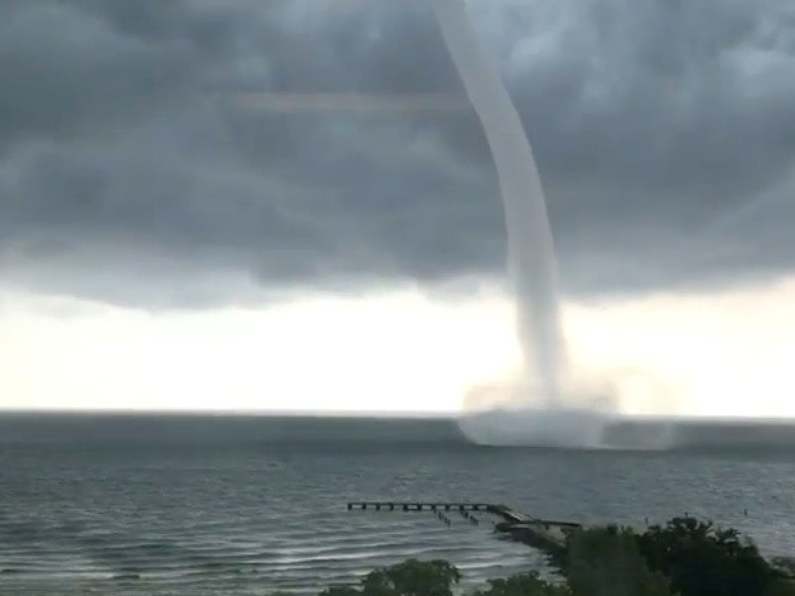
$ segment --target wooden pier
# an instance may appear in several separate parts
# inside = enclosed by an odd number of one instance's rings
[[[539,519],[514,510],[504,505],[474,502],[431,502],[409,501],[404,502],[390,501],[360,501],[347,503],[347,509],[351,511],[358,510],[418,512],[428,511],[437,513],[455,511],[459,511],[465,516],[472,512],[482,512],[494,515],[503,520],[494,526],[499,531],[508,534],[517,540],[548,551],[558,551],[565,548],[568,535],[582,527],[578,523]]]
[[[414,512],[429,511],[454,511],[481,512],[496,513],[497,506],[484,503],[415,502],[368,501],[361,502],[350,502],[346,505],[348,510],[367,510],[410,511]]]

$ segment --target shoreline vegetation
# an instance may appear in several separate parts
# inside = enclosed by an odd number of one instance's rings
[[[751,540],[732,528],[725,529],[691,517],[676,517],[662,526],[652,526],[640,534],[631,528],[614,526],[579,530],[569,535],[563,548],[546,550],[551,566],[559,572],[558,579],[546,580],[534,571],[505,578],[488,580],[487,585],[469,592],[472,596],[795,596],[795,559],[765,560]],[[450,596],[460,592],[458,585],[462,577],[455,565],[443,560],[422,561],[411,559],[392,566],[376,569],[365,576],[357,586],[331,586],[320,592],[320,596]]]

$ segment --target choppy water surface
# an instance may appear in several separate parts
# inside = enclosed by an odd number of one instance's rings
[[[785,450],[654,453],[477,447],[464,442],[452,422],[199,417],[5,416],[0,421],[0,593],[98,593],[261,594],[277,588],[309,592],[328,584],[349,582],[372,568],[409,557],[446,558],[461,567],[469,584],[523,569],[544,567],[542,557],[528,547],[495,538],[488,522],[475,526],[454,514],[452,528],[441,524],[431,513],[347,512],[345,502],[359,499],[472,500],[507,503],[532,514],[586,522],[622,522],[640,526],[688,511],[748,531],[768,554],[795,553],[795,454]]]

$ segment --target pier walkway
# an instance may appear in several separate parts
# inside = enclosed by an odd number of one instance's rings
[[[494,515],[504,520],[494,526],[497,530],[509,534],[516,539],[531,545],[548,550],[558,550],[565,547],[568,534],[581,528],[580,524],[570,522],[546,520],[532,517],[503,505],[477,502],[368,501],[347,502],[348,511],[360,510],[418,512],[428,511],[436,513],[458,511],[465,515],[474,512],[482,512]]]
[[[367,510],[412,511],[416,512],[425,511],[462,511],[475,512],[479,511],[484,512],[495,513],[498,506],[485,503],[467,503],[445,502],[403,502],[381,501],[363,501],[361,502],[350,502],[346,505],[348,510]]]

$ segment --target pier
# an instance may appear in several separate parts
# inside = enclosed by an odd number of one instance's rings
[[[495,508],[500,506],[483,503],[460,503],[438,502],[407,502],[375,501],[365,501],[361,502],[350,502],[346,505],[348,510],[367,510],[410,511],[414,512],[429,511],[453,511],[482,512],[495,513]]]
[[[502,519],[495,526],[497,531],[507,534],[519,541],[550,552],[556,552],[565,548],[568,534],[581,528],[580,524],[572,522],[547,520],[533,517],[512,509],[506,505],[475,502],[432,502],[410,501],[403,502],[393,501],[360,501],[347,503],[347,511],[387,511],[420,512],[426,511],[439,513],[443,512],[458,511],[466,517],[473,512],[481,512],[491,514]]]

